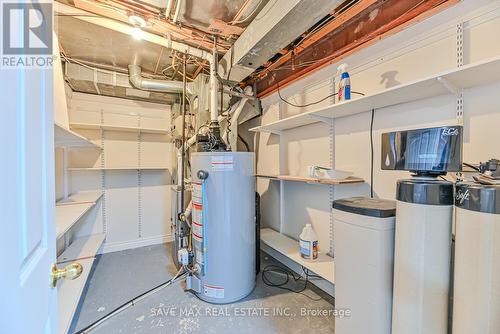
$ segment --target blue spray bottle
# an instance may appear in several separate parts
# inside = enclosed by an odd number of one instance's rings
[[[338,66],[337,76],[338,75],[340,75],[340,77],[338,89],[338,100],[339,102],[349,100],[351,99],[351,89],[350,78],[349,74],[347,70],[348,65],[344,63]]]

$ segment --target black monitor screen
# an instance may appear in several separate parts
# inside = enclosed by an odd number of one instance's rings
[[[381,166],[383,170],[404,170],[416,172],[441,173],[457,171],[461,171],[462,163],[462,126],[451,126],[449,127],[443,127],[422,129],[384,133],[382,136],[382,157]]]

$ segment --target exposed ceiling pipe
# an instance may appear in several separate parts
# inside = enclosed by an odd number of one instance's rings
[[[217,101],[217,51],[216,45],[214,43],[213,55],[203,50],[189,46],[185,44],[173,41],[164,37],[144,31],[142,37],[142,39],[155,44],[200,58],[206,60],[210,63],[210,108],[211,120],[217,121],[218,112]],[[124,23],[107,18],[98,16],[93,16],[88,12],[58,2],[54,2],[54,11],[61,14],[71,15],[80,20],[116,31],[132,36],[133,27]]]
[[[210,78],[209,82],[210,90],[210,117],[212,124],[218,123],[218,107],[217,109],[218,101],[217,93],[218,91],[217,68],[217,54],[216,43],[214,40],[213,57],[214,60],[210,62]]]
[[[174,24],[177,23],[180,12],[182,1],[183,0],[177,0],[175,12],[173,17],[172,21]]]
[[[110,29],[116,31],[129,35],[132,35],[134,27],[128,24],[97,15],[93,16],[92,13],[75,8],[58,2],[54,2],[54,11],[61,14],[74,16],[76,18],[83,21]],[[163,37],[143,30],[142,39],[151,43],[158,45],[197,57],[211,62],[213,57],[212,58],[212,53]]]
[[[166,10],[165,11],[165,15],[166,19],[170,19],[171,9],[172,11],[173,0],[167,0]]]
[[[143,78],[141,74],[141,67],[137,65],[128,65],[129,73],[129,79],[131,83],[135,88],[143,90],[163,92],[176,93],[182,93],[183,89],[183,83],[180,81],[163,80],[159,80]],[[191,94],[190,88],[188,88],[188,93]]]

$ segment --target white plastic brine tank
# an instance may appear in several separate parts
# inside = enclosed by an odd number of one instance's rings
[[[333,230],[334,238],[335,272],[335,300],[337,309],[348,309],[351,313],[350,317],[337,318],[335,322],[335,334],[342,334],[366,333],[375,334],[390,334],[391,330],[394,241],[394,233],[396,205],[396,201],[359,197],[334,200],[332,213],[334,222]]]
[[[456,185],[455,203],[456,213],[455,256],[454,285],[453,326],[453,334],[468,334],[472,333],[491,334],[500,334],[500,186],[489,186],[467,183],[461,183]]]
[[[200,283],[198,295],[202,300],[213,303],[229,303],[243,298],[253,291],[256,281],[256,248],[255,191],[254,154],[245,152],[201,152],[192,154],[191,161],[193,177],[193,206],[192,239],[195,256],[196,275]]]

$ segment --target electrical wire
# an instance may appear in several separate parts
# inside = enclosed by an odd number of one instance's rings
[[[82,329],[76,332],[75,334],[82,334],[89,333],[106,321],[112,317],[133,306],[138,302],[144,299],[170,285],[174,283],[179,279],[183,278],[186,274],[186,272],[180,273],[185,269],[181,267],[174,277],[167,281],[158,285],[155,287],[143,293],[124,303],[116,308],[106,315],[95,321],[89,325]]]
[[[231,21],[227,23],[230,24],[232,24],[231,25],[244,23],[250,19],[257,11],[261,5],[263,1],[264,0],[262,0],[255,6],[254,10],[243,19],[241,20]]]
[[[306,277],[304,279],[290,270],[284,267],[276,265],[267,265],[262,271],[262,280],[264,284],[268,286],[277,288],[299,294],[303,295],[313,301],[319,301],[323,298],[314,298],[304,293],[307,288],[309,280],[309,276],[308,272],[304,271]],[[299,283],[304,280],[304,286],[297,290],[291,288],[286,286],[290,282],[292,277],[294,283]],[[284,275],[284,280],[280,282],[277,282],[270,279],[269,274],[271,273]]]
[[[288,101],[282,97],[279,84],[277,84],[277,89],[278,95],[280,99],[281,100],[287,104],[294,107],[298,107],[301,108],[306,107],[320,103],[328,99],[337,95],[338,95],[338,93],[334,93],[330,94],[323,98],[317,101],[309,103],[302,105],[295,104]],[[352,91],[351,90],[351,94],[355,94],[364,96],[365,94],[360,92]]]
[[[310,278],[319,279],[323,279],[322,277],[318,275],[310,274],[310,273],[309,269],[308,269],[303,266],[301,266],[302,268],[303,273],[309,277]]]
[[[240,140],[244,145],[246,149],[247,152],[250,152],[250,149],[248,144],[242,136],[238,133],[238,139],[240,139]]]
[[[374,177],[374,150],[373,133],[373,129],[374,119],[375,109],[372,109],[371,112],[370,134],[370,139],[371,157],[370,178],[370,197],[373,198],[374,196],[374,189],[373,185]]]
[[[475,171],[478,171],[479,173],[480,169],[478,167],[473,165],[469,163],[463,162],[463,165],[472,169]]]

